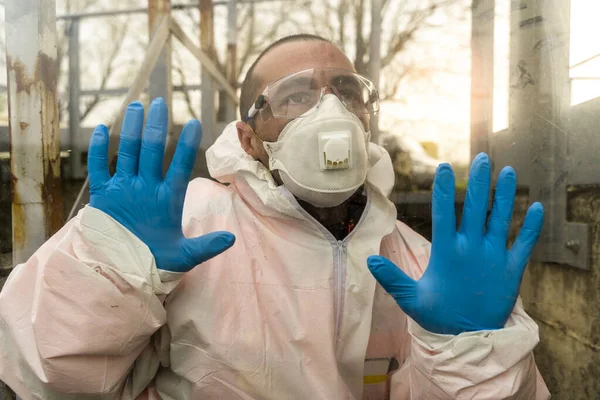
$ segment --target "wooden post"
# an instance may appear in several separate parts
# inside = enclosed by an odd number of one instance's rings
[[[215,84],[205,66],[201,66],[201,80],[202,84],[201,101],[201,118],[203,126],[203,137],[201,147],[204,149],[208,148],[215,140],[218,135],[215,131],[216,127],[215,98]],[[201,50],[211,58],[215,57],[214,40],[214,25],[213,0],[200,0],[200,36]]]
[[[151,101],[161,96],[169,106],[169,127],[172,127],[172,69],[171,65],[172,51],[169,38],[167,41],[154,68],[150,77],[149,88],[149,97]],[[171,0],[148,0],[149,39],[151,41],[158,28],[158,24],[161,20],[161,17],[170,17],[171,7]],[[169,129],[169,139],[171,139],[171,129]]]
[[[470,141],[472,158],[480,152],[489,152],[489,138],[492,131],[493,116],[494,54],[494,32],[495,0],[482,0],[473,2],[472,11],[472,31],[471,48],[472,53],[471,103],[471,137]]]

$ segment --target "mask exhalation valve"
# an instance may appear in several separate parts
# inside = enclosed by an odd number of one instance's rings
[[[347,169],[352,167],[352,161],[351,157],[352,147],[351,133],[348,131],[342,131],[340,132],[326,132],[319,134],[319,157],[321,170],[334,170]]]

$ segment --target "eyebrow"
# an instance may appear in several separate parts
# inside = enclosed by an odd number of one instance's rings
[[[311,84],[315,81],[313,79],[306,77],[299,77],[291,81],[285,81],[275,87],[276,91],[282,91],[290,89],[297,85],[299,83],[305,85]]]
[[[285,81],[275,86],[275,91],[286,91],[294,88],[298,84],[312,87],[315,83],[314,76],[310,77],[305,76],[301,76],[291,81]],[[351,73],[346,74],[336,75],[329,78],[329,83],[332,84],[339,82],[346,85],[359,86],[359,83],[355,76]]]
[[[348,84],[352,84],[356,86],[360,86],[358,80],[355,76],[351,74],[346,74],[348,75],[337,75],[331,78],[329,82],[334,83],[339,80],[341,83]]]

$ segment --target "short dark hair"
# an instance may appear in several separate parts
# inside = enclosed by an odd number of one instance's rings
[[[262,82],[254,77],[254,70],[259,61],[269,52],[280,45],[291,42],[306,41],[320,41],[333,44],[333,42],[323,37],[316,35],[303,33],[301,34],[296,34],[284,37],[274,42],[262,51],[249,69],[242,84],[240,97],[239,108],[240,114],[242,121],[245,121],[249,110],[256,99],[257,93],[256,93]]]

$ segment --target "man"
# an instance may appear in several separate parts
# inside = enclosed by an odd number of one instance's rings
[[[386,197],[393,185],[393,170],[388,154],[369,142],[369,121],[379,104],[373,83],[356,74],[344,53],[325,39],[301,34],[281,40],[262,53],[248,73],[241,95],[241,121],[229,126],[206,155],[211,175],[226,185],[203,179],[188,182],[201,134],[197,120],[185,125],[171,167],[163,179],[161,168],[167,125],[167,106],[159,99],[151,104],[142,140],[144,110],[138,102],[129,106],[123,125],[117,171],[111,179],[107,166],[108,132],[102,125],[94,131],[89,150],[90,205],[12,273],[0,298],[0,376],[24,399],[425,399],[549,399],[531,353],[538,341],[538,329],[517,300],[522,273],[542,226],[543,210],[538,203],[529,209],[522,231],[510,251],[505,250],[516,186],[514,170],[506,167],[499,176],[492,213],[485,229],[491,167],[487,155],[479,155],[473,163],[461,229],[456,231],[453,172],[447,164],[439,167],[433,192],[433,246],[395,219],[396,209]]]

